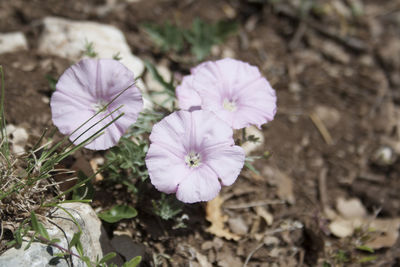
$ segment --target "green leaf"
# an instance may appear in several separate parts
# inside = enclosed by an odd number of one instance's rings
[[[361,263],[365,263],[373,261],[377,259],[377,256],[367,256],[362,258],[357,262]]]
[[[94,58],[98,55],[94,48],[94,44],[93,42],[89,42],[86,38],[85,42],[85,46],[84,55],[88,56],[89,57]]]
[[[115,252],[111,252],[107,254],[100,260],[99,264],[105,263],[115,257],[116,257],[117,254]]]
[[[157,25],[152,23],[145,23],[141,25],[145,31],[150,37],[153,42],[165,52],[170,50],[174,50],[175,52],[179,52],[182,50],[184,42],[183,35],[183,30],[169,22],[166,22],[161,25]]]
[[[19,246],[22,245],[22,237],[20,229],[17,229],[14,233],[15,240],[18,246],[19,244]]]
[[[34,212],[32,210],[31,215],[31,221],[33,230],[35,231],[41,236],[47,239],[47,240],[51,240],[50,239],[49,235],[47,231],[43,225],[43,224],[38,221],[36,216]]]
[[[175,93],[175,88],[173,85],[173,81],[171,78],[170,82],[166,82],[162,76],[160,75],[158,71],[153,64],[152,65],[149,61],[145,60],[145,62],[144,62],[147,69],[151,74],[155,80],[159,82],[164,88],[166,91],[167,92],[174,95]]]
[[[79,255],[82,256],[84,255],[83,247],[81,242],[77,242],[75,245],[75,247]]]
[[[54,257],[50,259],[48,264],[52,266],[55,266],[59,264],[61,259],[64,259],[61,257]]]
[[[336,260],[340,262],[340,263],[344,263],[349,261],[349,259],[346,252],[342,250],[338,250],[337,254],[335,256]]]
[[[182,210],[183,204],[174,197],[170,196],[166,196],[165,194],[162,194],[160,199],[156,201],[152,199],[153,209],[154,213],[164,220],[168,220],[173,218],[177,215],[182,212]]]
[[[219,21],[214,24],[210,24],[205,22],[198,18],[195,18],[192,24],[192,29],[185,31],[184,36],[187,41],[191,44],[191,52],[195,55],[197,60],[200,61],[209,55],[212,46],[221,43],[230,35],[237,32],[238,27],[236,22],[228,21]]]
[[[91,262],[89,257],[85,256],[83,256],[82,255],[81,260],[85,262],[88,267],[92,267],[93,266]]]
[[[142,257],[141,259],[141,256],[136,256],[136,257],[127,262],[124,263],[122,267],[134,267],[138,266],[138,265],[141,261]]]
[[[74,233],[73,237],[70,242],[68,246],[69,250],[70,249],[78,244],[79,241],[80,243],[80,239],[82,232],[78,231],[80,232]]]
[[[249,170],[258,175],[261,175],[259,171],[248,161],[245,161],[244,166],[245,164],[245,168],[246,166]]]
[[[58,80],[51,75],[47,74],[46,73],[45,77],[47,80],[49,84],[50,89],[53,91],[57,90],[56,89],[56,85],[58,81]]]
[[[128,219],[137,216],[137,210],[132,207],[124,205],[118,205],[106,211],[99,213],[98,216],[101,219],[109,223],[114,223],[119,221],[123,219]]]
[[[357,249],[363,251],[369,252],[370,253],[374,253],[374,249],[365,245],[360,245],[362,246],[357,246]]]

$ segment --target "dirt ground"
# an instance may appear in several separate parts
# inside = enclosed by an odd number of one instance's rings
[[[119,1],[104,12],[100,12],[107,2],[101,0],[79,1],[0,0],[0,32],[22,31],[28,36],[30,51],[0,55],[0,64],[5,68],[6,90],[6,115],[9,123],[25,126],[32,135],[40,135],[44,128],[52,126],[48,101],[51,91],[46,75],[58,76],[71,64],[68,60],[55,57],[45,57],[38,54],[36,48],[41,29],[40,20],[47,16],[57,16],[77,20],[89,20],[114,25],[123,31],[134,54],[142,59],[148,59],[155,63],[166,60],[173,71],[187,74],[191,66],[177,61],[171,56],[156,49],[139,25],[144,22],[178,21],[183,25],[190,24],[196,16],[210,22],[228,18],[239,22],[239,33],[214,50],[209,59],[218,59],[228,54],[257,66],[271,83],[278,95],[278,110],[274,121],[263,127],[265,142],[253,155],[270,152],[270,158],[257,160],[255,164],[261,175],[245,170],[233,186],[224,189],[216,202],[185,206],[184,212],[189,215],[188,228],[173,231],[170,224],[157,220],[146,212],[146,203],[138,207],[139,215],[135,220],[126,220],[117,225],[106,225],[111,238],[114,230],[130,231],[135,241],[142,246],[144,258],[143,266],[400,266],[400,243],[397,239],[398,227],[390,231],[381,230],[380,239],[371,245],[374,233],[369,228],[348,226],[349,217],[353,215],[359,219],[373,221],[381,220],[393,225],[400,219],[400,179],[399,174],[400,134],[400,4],[397,0],[315,1],[319,8],[301,14],[297,1],[293,1],[177,0],[163,0]],[[207,230],[218,218],[225,221],[225,230],[238,237],[230,240]],[[103,188],[98,184],[94,206],[102,205],[101,196],[110,193],[119,201],[125,201],[124,197],[118,198],[118,188]],[[349,229],[354,230],[353,234],[340,239],[340,233]],[[347,200],[352,198],[362,204],[354,208]],[[362,10],[346,8],[357,4],[362,5]],[[209,218],[220,211],[224,214],[214,219]],[[338,222],[340,230],[332,226],[332,222]],[[93,155],[87,152],[81,152],[86,158]],[[375,248],[374,252],[366,251],[365,247]]]

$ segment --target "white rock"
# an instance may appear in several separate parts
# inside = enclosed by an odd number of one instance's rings
[[[24,149],[29,137],[27,132],[24,128],[15,126],[10,124],[6,126],[6,132],[7,132],[10,143],[12,143],[12,151],[17,154],[20,154],[26,151]]]
[[[345,218],[347,219],[356,218],[362,218],[366,217],[367,213],[366,209],[365,208],[359,199],[355,198],[349,199],[350,200],[345,200],[345,199],[341,197],[337,199],[337,203],[336,208],[341,215]]]
[[[329,228],[330,231],[336,236],[342,238],[347,237],[352,235],[354,231],[354,228],[351,221],[343,220],[337,220],[330,223]]]
[[[24,34],[20,32],[13,32],[11,33],[4,33],[0,34],[0,54],[19,51],[28,49],[28,44]]]
[[[95,261],[97,257],[102,258],[103,254],[100,242],[100,237],[102,234],[101,223],[93,209],[89,205],[80,203],[69,203],[60,205],[71,214],[78,223],[82,230],[82,234],[80,239],[85,255],[89,257],[91,261]],[[24,250],[28,242],[23,242],[21,249],[12,248],[3,253],[0,257],[0,267],[15,266],[50,266],[49,261],[54,257],[53,255],[62,251],[55,247],[50,247],[44,244],[35,241],[28,250]],[[70,216],[62,210],[58,209],[51,215],[53,224],[44,224],[49,234],[50,238],[57,238],[61,240],[57,244],[64,248],[68,248],[68,242],[72,240],[73,234],[79,230]],[[73,266],[83,267],[87,265],[76,257],[72,255]],[[60,259],[59,263],[55,266],[62,267],[71,266],[64,259]],[[73,253],[78,254],[75,248],[71,248]]]
[[[122,32],[114,26],[86,21],[73,21],[55,17],[46,17],[43,21],[44,30],[39,40],[38,51],[43,54],[48,55],[54,55],[76,61],[83,58],[86,44],[92,43],[98,58],[111,58],[118,53],[122,58],[120,61],[134,73],[135,77],[141,75],[144,69],[144,64],[140,59],[132,54],[130,49]]]
[[[252,142],[248,141],[243,144],[242,147],[247,155],[261,147],[264,143],[264,137],[262,131],[261,131],[257,128],[253,126],[251,126],[246,128],[246,135],[247,137],[251,135],[252,135],[256,138],[258,138],[258,141],[256,142]]]
[[[244,220],[240,217],[236,217],[234,218],[230,218],[228,221],[229,226],[232,231],[233,232],[239,235],[243,235],[247,234],[248,230],[248,227]]]
[[[344,238],[353,235],[354,231],[358,228],[365,224],[365,220],[361,218],[344,219],[339,217],[335,220],[329,224],[329,229],[335,237]]]
[[[58,249],[54,248],[48,248],[48,246],[40,243],[32,243],[29,249],[25,250],[24,249],[29,242],[23,242],[21,248],[19,249],[12,248],[3,253],[0,257],[0,267],[21,266],[36,266],[34,267],[53,266],[49,264],[55,253],[61,253]],[[69,267],[68,263],[64,260],[60,259],[58,264],[54,266],[61,267]],[[82,262],[74,262],[74,266],[79,267],[85,267],[86,265]]]
[[[16,130],[12,132],[13,138],[13,143],[16,144],[21,145],[25,145],[28,139],[28,134],[26,130],[23,128],[19,127],[15,129]]]

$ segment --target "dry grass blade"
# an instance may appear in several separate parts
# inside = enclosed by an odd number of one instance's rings
[[[315,125],[318,130],[326,143],[329,145],[333,145],[333,140],[329,132],[317,114],[313,113],[312,112],[309,116],[312,121]]]

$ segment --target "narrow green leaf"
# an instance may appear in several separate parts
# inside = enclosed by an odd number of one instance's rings
[[[162,25],[158,25],[151,23],[145,23],[141,25],[142,29],[148,34],[151,39],[161,50],[165,52],[170,50],[174,50],[175,52],[179,52],[182,50],[184,42],[183,37],[183,29],[176,26],[169,22],[166,22]]]
[[[93,266],[91,262],[89,257],[85,256],[82,256],[82,261],[84,261],[88,267],[92,267]]]
[[[51,266],[55,266],[59,264],[61,259],[63,258],[61,257],[54,257],[50,259],[48,264]]]
[[[367,256],[362,258],[357,262],[361,263],[365,263],[373,261],[377,259],[377,256]]]
[[[246,161],[245,160],[244,166],[245,164],[245,168],[246,166],[249,170],[258,175],[260,175],[260,173],[250,162]]]
[[[119,221],[123,219],[128,219],[137,216],[137,210],[132,207],[124,205],[118,205],[106,211],[102,212],[98,214],[98,217],[103,220],[110,223],[114,223]]]
[[[78,253],[81,257],[85,255],[84,254],[83,247],[80,241],[78,241],[75,245],[75,247]]]
[[[19,246],[22,245],[22,237],[20,229],[18,229],[14,232],[15,240],[16,242]]]
[[[122,267],[135,267],[139,265],[137,264],[140,264],[142,258],[140,257],[142,256],[136,256],[136,257],[127,262],[124,263]]]
[[[111,252],[107,254],[100,260],[99,264],[101,264],[105,263],[115,257],[116,257],[117,254],[115,252]]]
[[[34,212],[32,210],[31,215],[31,220],[33,229],[41,236],[47,239],[47,240],[51,240],[50,239],[49,235],[47,231],[43,225],[43,224],[38,221],[36,216]]]
[[[57,79],[52,76],[48,74],[46,75],[45,76],[45,77],[47,80],[49,84],[49,86],[52,91],[55,91],[56,89],[56,85],[58,81]]]
[[[80,242],[80,238],[82,233],[81,231],[74,233],[73,237],[70,242],[68,248],[70,249],[75,246],[76,246],[77,243]]]
[[[154,79],[162,85],[166,91],[167,92],[171,92],[169,93],[175,94],[175,88],[172,83],[172,79],[170,82],[165,81],[163,77],[160,74],[154,65],[149,62],[150,61],[145,60],[144,62],[147,69],[150,72]]]
[[[360,245],[362,246],[357,246],[357,249],[363,251],[369,252],[370,253],[374,253],[374,249],[365,245]]]

